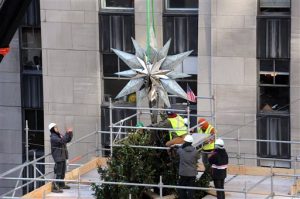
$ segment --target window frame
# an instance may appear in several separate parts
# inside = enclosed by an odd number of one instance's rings
[[[168,4],[170,0],[164,0],[164,8],[165,12],[182,12],[186,13],[188,12],[193,13],[197,12],[197,14],[199,9],[199,5],[198,3],[198,8],[170,8],[168,5]]]
[[[112,10],[117,11],[124,10],[132,12],[134,11],[134,0],[133,3],[133,7],[128,8],[130,7],[107,7],[106,4],[106,0],[101,0],[100,9],[101,11],[110,10],[109,12],[114,11]]]

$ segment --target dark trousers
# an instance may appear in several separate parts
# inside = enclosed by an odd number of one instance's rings
[[[208,159],[208,154],[209,154],[213,151],[211,150],[203,150],[201,154],[202,158],[202,161],[205,168],[205,171],[204,171],[209,177],[209,181],[212,181],[211,172],[211,166]]]
[[[195,182],[195,178],[197,177],[184,176],[180,176],[179,181],[179,186],[194,186]],[[177,190],[179,191],[179,199],[194,199],[194,190],[190,189],[181,189]]]
[[[215,188],[222,189],[224,189],[224,179],[214,179],[214,184]],[[225,199],[225,192],[223,191],[217,191],[217,199]]]
[[[66,161],[62,161],[58,162],[55,162],[54,171],[55,175],[55,179],[62,179],[62,181],[65,177],[66,167]],[[57,188],[57,186],[60,187],[64,187],[65,185],[65,183],[63,182],[54,182],[54,187]]]

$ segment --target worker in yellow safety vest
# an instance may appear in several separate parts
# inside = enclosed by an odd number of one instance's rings
[[[175,130],[169,130],[169,140],[166,144],[167,147],[169,147],[175,144],[183,144],[184,142],[184,138],[187,134],[187,128],[185,124],[184,119],[179,115],[172,111],[167,111],[167,117],[162,121],[155,125],[152,126],[154,127],[167,128],[171,128]]]
[[[202,150],[202,161],[205,168],[205,172],[211,173],[210,172],[210,165],[208,159],[208,154],[209,154],[214,150],[215,146],[216,131],[215,130],[213,126],[207,122],[204,118],[200,118],[198,121],[198,127],[199,125],[198,133],[201,133],[206,134],[211,137],[203,143]]]

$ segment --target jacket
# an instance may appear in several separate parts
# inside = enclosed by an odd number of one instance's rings
[[[215,137],[208,140],[209,143],[203,145],[202,149],[205,150],[209,151],[214,149],[215,147],[214,148],[215,144]],[[209,125],[204,132],[201,128],[198,131],[198,133],[206,134],[208,135],[212,135],[216,136],[215,131],[213,126],[209,124]]]
[[[225,149],[221,149],[217,148],[213,151],[213,154],[208,158],[209,162],[212,166],[212,171],[211,169],[212,174],[212,178],[215,179],[225,179],[227,175],[228,156],[228,155]]]
[[[184,147],[184,145],[183,144],[183,148],[178,148],[177,152],[179,156],[180,160],[179,165],[179,175],[182,176],[186,176],[193,177],[197,175],[197,161],[200,157],[200,155],[198,151],[192,146],[191,145]]]
[[[74,133],[70,132],[64,133],[66,134],[62,136],[58,133],[51,132],[50,138],[51,146],[51,153],[53,158],[55,162],[59,162],[64,161],[67,159],[68,159],[68,152],[66,144],[72,140],[73,134]]]

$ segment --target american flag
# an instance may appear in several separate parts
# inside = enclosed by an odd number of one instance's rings
[[[187,99],[192,102],[196,102],[196,96],[195,95],[188,84],[187,85]]]

